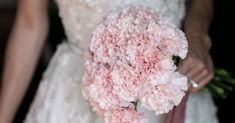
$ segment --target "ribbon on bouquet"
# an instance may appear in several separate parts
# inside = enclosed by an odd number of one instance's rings
[[[189,93],[186,93],[186,94],[183,98],[180,104],[179,105],[174,107],[173,110],[166,114],[165,118],[165,122],[163,123],[184,123],[186,111],[186,106],[189,95]]]

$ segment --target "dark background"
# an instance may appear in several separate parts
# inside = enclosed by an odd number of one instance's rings
[[[235,73],[234,45],[234,35],[235,37],[234,31],[235,25],[234,20],[235,16],[234,5],[232,0],[214,0],[214,16],[213,21],[211,27],[210,33],[213,43],[212,47],[211,52],[216,68],[224,68],[232,73],[233,78]],[[52,55],[56,48],[56,45],[61,42],[62,39],[65,38],[62,26],[59,18],[57,9],[54,3],[50,2],[49,16],[50,18],[50,26],[50,32],[46,42],[39,62],[34,76],[30,86],[22,104],[17,114],[15,119],[15,123],[21,123],[25,116],[28,110],[30,104],[33,99],[34,95],[39,83],[42,73],[45,69]],[[3,65],[3,61],[4,53],[6,42],[14,20],[16,9],[16,4],[14,0],[0,0],[0,65],[0,76],[1,74]],[[235,108],[235,90],[224,100],[220,99],[215,99],[215,102],[218,107],[218,116],[221,123],[235,123],[235,117],[233,116]]]

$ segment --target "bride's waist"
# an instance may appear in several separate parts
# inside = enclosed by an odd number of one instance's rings
[[[89,47],[86,47],[74,42],[66,40],[65,40],[60,44],[59,45],[57,49],[57,52],[63,52],[70,53],[74,53],[78,56],[85,56],[86,52],[87,54],[88,48]]]
[[[77,38],[70,36],[68,36],[67,39],[66,39],[69,44],[73,47],[82,51],[83,52],[87,51],[89,46],[89,41],[90,39],[86,36],[85,36],[78,38],[77,36]]]

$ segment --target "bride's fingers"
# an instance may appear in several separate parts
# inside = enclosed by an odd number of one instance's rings
[[[198,83],[198,87],[196,88],[200,88],[199,84],[200,86],[202,82],[202,81],[207,75],[203,70],[198,72],[202,72],[193,78],[191,79],[190,80],[188,91],[189,90],[191,92],[193,90],[195,89],[192,87],[192,81],[196,83],[197,85]]]
[[[190,79],[195,81],[198,82],[202,81],[203,79],[204,78],[210,73],[205,69],[202,68],[197,71],[192,75],[191,75]]]
[[[187,77],[189,81],[189,85],[188,89],[189,91],[193,89],[192,85],[192,81],[196,82],[197,84],[201,79],[201,78],[205,76],[206,75],[202,72],[203,70],[204,69],[199,69],[195,70],[191,69],[192,70],[187,73],[186,74]]]
[[[177,71],[184,75],[189,72],[191,67],[190,62],[188,59],[184,59],[186,60],[181,61],[178,66],[177,69]]]
[[[188,78],[190,80],[198,81],[201,77],[202,76],[206,75],[208,73],[205,73],[203,67],[195,65],[191,65],[190,70],[185,74]]]
[[[194,80],[200,85],[196,88],[192,88],[190,89],[193,93],[194,92],[198,91],[202,88],[212,79],[214,74],[213,75],[214,71],[213,73],[214,69],[213,64],[210,57],[207,58],[209,58],[207,62],[207,66],[204,66],[201,72],[196,76],[195,76]]]
[[[191,87],[190,92],[196,92],[200,90],[202,88],[213,78],[213,74],[210,73],[206,74],[204,77],[200,78],[202,79],[197,82],[198,83],[198,87],[196,88],[192,88]]]
[[[184,75],[188,78],[189,84],[188,90],[191,90],[192,88],[191,83],[191,79],[192,81],[194,77],[193,76],[200,71],[199,67],[194,67],[195,64],[191,63],[193,62],[187,58],[186,59],[180,62],[178,66],[177,71]]]

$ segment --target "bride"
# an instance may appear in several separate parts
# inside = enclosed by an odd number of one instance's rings
[[[180,0],[57,0],[60,14],[68,39],[59,45],[57,51],[50,63],[48,68],[44,74],[37,93],[25,120],[25,123],[103,123],[104,121],[91,111],[89,104],[84,99],[81,93],[82,84],[81,77],[83,73],[84,55],[87,50],[92,33],[95,27],[106,14],[111,11],[117,9],[122,6],[129,5],[139,5],[145,7],[149,7],[164,14],[168,20],[184,30],[189,42],[189,52],[185,60],[181,61],[179,65],[178,71],[187,76],[192,81],[194,81],[194,88],[189,84],[189,92],[197,92],[191,93],[184,99],[180,105],[167,115],[155,116],[153,112],[148,111],[138,108],[144,111],[150,123],[161,123],[165,122],[170,123],[217,123],[216,113],[216,109],[212,101],[210,94],[198,91],[206,85],[213,76],[213,64],[209,52],[211,46],[211,42],[208,35],[208,31],[212,15],[212,0]],[[11,123],[15,113],[28,86],[48,31],[47,0],[20,0],[18,6],[17,17],[7,47],[0,97],[0,123]]]

